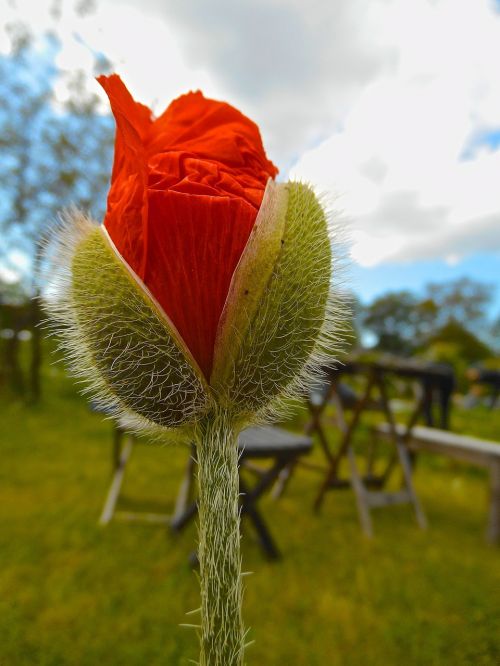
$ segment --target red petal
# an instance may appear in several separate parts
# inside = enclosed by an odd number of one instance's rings
[[[152,115],[149,108],[135,101],[118,75],[102,76],[97,79],[108,95],[117,127],[115,143],[115,152],[110,191],[108,195],[108,206],[105,224],[108,232],[122,255],[138,275],[142,277],[144,270],[144,247],[147,243],[147,164],[144,146],[144,138],[152,124]]]
[[[254,123],[228,104],[205,99],[200,92],[187,94],[174,101],[158,119],[153,121],[149,108],[135,102],[119,78],[115,75],[98,79],[109,96],[117,127],[115,158],[105,226],[122,257],[147,286],[175,325],[206,377],[210,377],[216,330],[233,274],[254,223],[268,178],[276,176],[277,170],[266,157],[258,128]]]
[[[149,191],[149,249],[144,280],[165,311],[169,315],[206,377],[210,376],[217,325],[225,302],[232,276],[255,220],[255,209],[240,199],[200,196],[170,191]]]
[[[152,114],[149,108],[139,103],[135,102],[130,93],[118,75],[114,74],[110,76],[101,76],[96,78],[108,95],[117,126],[115,145],[115,155],[111,182],[113,183],[124,168],[129,173],[138,171],[139,165],[135,162],[143,153],[144,148],[143,143],[144,138],[152,123]]]
[[[172,102],[166,110],[154,123],[149,134],[148,153],[153,154],[160,151],[181,149],[186,152],[192,151],[197,157],[219,162],[234,170],[246,170],[249,178],[263,180],[266,184],[268,176],[275,177],[279,170],[266,158],[258,126],[236,109],[228,104],[207,99],[199,92],[185,94]]]

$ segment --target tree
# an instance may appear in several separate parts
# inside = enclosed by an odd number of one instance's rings
[[[419,355],[430,361],[447,364],[453,367],[458,383],[458,389],[467,390],[466,371],[471,365],[491,358],[493,354],[492,350],[480,339],[460,323],[454,320],[450,321],[435,331],[419,351]]]
[[[38,286],[35,279],[41,259],[44,234],[63,208],[73,205],[90,212],[99,219],[103,213],[112,157],[114,125],[110,117],[98,113],[98,96],[86,92],[81,72],[74,73],[68,82],[71,97],[63,106],[55,99],[54,84],[63,75],[54,64],[60,44],[56,33],[48,33],[37,41],[22,22],[10,26],[11,49],[8,55],[0,57],[0,96],[2,100],[0,115],[0,147],[2,154],[0,165],[0,178],[2,193],[0,208],[0,261],[8,266],[14,250],[26,257],[26,269],[21,276],[22,286],[32,297],[32,349],[31,386],[32,398],[37,399],[39,392],[40,339],[39,326]],[[105,70],[106,62],[102,58],[96,63],[99,71]],[[84,2],[82,11],[89,9]]]
[[[453,281],[442,283],[429,283],[425,289],[427,298],[434,302],[436,310],[435,327],[443,326],[452,321],[459,322],[472,329],[485,321],[487,316],[487,308],[491,302],[494,289],[494,285],[479,282],[466,277],[463,277]]]
[[[3,101],[0,117],[0,146],[3,158],[0,164],[0,176],[2,184],[2,204],[0,208],[0,229],[3,235],[0,250],[2,259],[7,263],[13,248],[30,258],[25,277],[31,278],[37,255],[37,247],[46,229],[64,206],[75,205],[99,215],[103,212],[112,156],[113,126],[111,119],[98,113],[98,97],[94,94],[88,94],[85,90],[81,73],[76,73],[69,82],[71,97],[62,107],[54,97],[54,84],[61,75],[54,64],[60,44],[55,34],[48,34],[37,44],[22,24],[17,24],[10,29],[12,47],[9,55],[0,57],[0,94]]]
[[[490,334],[491,345],[498,355],[500,355],[500,315],[498,315],[494,321],[491,327]]]
[[[432,322],[435,316],[435,308],[433,303],[427,299],[419,301],[417,297],[409,291],[390,292],[378,298],[366,309],[362,320],[363,326],[370,330],[377,338],[376,349],[392,353],[407,355],[412,353],[432,326]]]
[[[377,337],[376,348],[388,352],[405,355],[420,351],[428,345],[441,341],[453,344],[460,342],[459,347],[465,349],[462,344],[467,336],[473,352],[484,354],[489,347],[480,339],[488,337],[489,326],[487,313],[493,292],[493,286],[475,281],[469,278],[464,277],[454,281],[443,283],[431,283],[425,286],[423,299],[409,291],[390,292],[378,298],[365,309],[361,323]]]

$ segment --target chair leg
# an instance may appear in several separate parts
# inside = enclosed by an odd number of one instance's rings
[[[354,450],[350,444],[347,451],[350,470],[351,485],[355,494],[361,526],[364,533],[367,537],[373,537],[373,526],[370,513],[369,505],[367,499],[367,493],[357,467]]]
[[[128,434],[121,449],[117,464],[99,521],[99,524],[104,525],[108,523],[114,515],[115,509],[119,496],[124,476],[126,466],[132,450],[133,444],[133,436]]]

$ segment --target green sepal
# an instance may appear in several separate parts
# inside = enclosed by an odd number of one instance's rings
[[[256,297],[247,300],[239,291],[238,300],[230,304],[238,313],[231,319],[232,333],[226,333],[226,351],[229,364],[224,369],[224,382],[217,387],[225,404],[230,405],[236,414],[249,417],[267,408],[271,403],[287,393],[291,386],[299,382],[317,348],[324,327],[331,281],[332,255],[326,216],[313,191],[303,183],[290,183],[272,186],[286,189],[288,196],[283,228],[280,234],[279,249],[269,275],[258,273],[258,260],[252,260],[257,268],[249,275],[249,264],[243,259],[235,271],[244,273],[242,277],[235,275],[233,283],[249,284],[249,289]],[[255,234],[254,256],[273,257],[274,249],[267,248],[268,236]],[[271,243],[275,243],[279,235],[270,233]],[[267,222],[262,218],[261,223],[265,228]]]
[[[219,323],[215,342],[213,367],[209,383],[218,395],[224,396],[225,390],[231,378],[239,351],[244,344],[249,325],[254,318],[261,304],[261,300],[274,268],[282,246],[285,227],[285,219],[288,202],[288,186],[279,184],[270,179],[266,188],[262,203],[253,228],[233,276],[222,314]]]
[[[210,393],[202,374],[172,324],[145,288],[120,257],[101,227],[93,227],[76,246],[71,266],[71,296],[81,341],[99,376],[96,380],[101,393],[109,391],[110,403],[115,397],[120,406],[159,426],[173,428],[191,424],[205,414],[210,406]]]

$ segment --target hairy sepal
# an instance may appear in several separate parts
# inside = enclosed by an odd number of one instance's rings
[[[259,295],[255,300],[246,300],[239,291],[237,307],[240,313],[232,319],[232,336],[228,336],[227,348],[232,347],[228,357],[231,365],[225,367],[224,381],[219,388],[224,400],[240,418],[248,422],[272,418],[286,399],[302,394],[318,376],[324,363],[332,361],[338,319],[332,285],[333,263],[327,216],[311,188],[301,183],[288,183],[274,187],[287,189],[287,204],[278,252],[269,275],[250,275],[250,283]],[[262,245],[253,249],[256,255],[267,252],[265,245],[268,239],[264,236],[254,239]],[[244,271],[247,278],[247,263],[242,259],[235,272]],[[236,273],[232,283],[240,283],[240,278]]]
[[[270,279],[284,241],[285,221],[288,203],[288,187],[283,184],[278,184],[269,179],[261,205],[253,228],[232,279],[224,308],[219,322],[214,349],[214,360],[210,383],[212,388],[223,400],[227,399],[226,388],[232,377],[239,352],[244,345],[248,330],[259,309],[261,300]]]
[[[202,375],[165,315],[116,252],[103,230],[78,213],[73,213],[56,235],[52,260],[58,269],[54,272],[56,283],[46,299],[46,306],[63,338],[63,345],[69,353],[72,369],[87,383],[89,391],[101,407],[117,418],[130,429],[157,434],[165,429],[188,429],[209,411],[211,404],[210,392]]]

